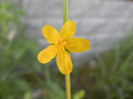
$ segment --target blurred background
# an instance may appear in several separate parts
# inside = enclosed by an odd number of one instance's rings
[[[81,53],[71,53],[72,58],[74,67],[72,72],[71,77],[72,99],[133,99],[133,29],[133,0],[68,0],[69,14],[69,20],[76,21],[76,32],[74,37],[78,37],[86,39],[90,41],[91,47],[88,51]],[[63,22],[62,4],[62,0],[0,0],[0,99],[65,99],[65,80],[64,76],[59,71],[54,58],[50,63],[44,65],[39,63],[37,60],[37,56],[40,51],[45,48],[48,44],[42,34],[41,30],[44,25],[48,24],[53,26],[59,31],[62,26]]]

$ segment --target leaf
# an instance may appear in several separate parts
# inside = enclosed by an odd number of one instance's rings
[[[85,92],[86,91],[83,90],[79,91],[79,92],[75,94],[73,99],[83,99],[84,95],[85,97]]]
[[[31,91],[26,91],[24,95],[24,98],[22,99],[32,99],[32,95]]]

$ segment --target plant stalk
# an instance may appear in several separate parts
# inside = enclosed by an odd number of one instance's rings
[[[63,24],[67,21],[68,17],[68,0],[63,0]]]
[[[71,99],[71,92],[70,79],[70,74],[66,74],[65,76],[66,82],[66,99]],[[68,0],[63,0],[63,24],[67,21],[68,17]]]
[[[65,76],[66,82],[66,94],[67,98],[65,99],[71,99],[71,91],[70,78],[70,74],[66,74]]]

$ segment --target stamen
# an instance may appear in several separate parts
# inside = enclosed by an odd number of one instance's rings
[[[65,41],[63,42],[62,40],[58,40],[57,47],[59,48],[60,47],[64,47],[65,46],[67,42]]]

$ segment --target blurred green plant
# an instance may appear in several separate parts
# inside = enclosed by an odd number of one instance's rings
[[[45,82],[46,87],[44,88],[46,88],[45,91],[46,89],[45,93],[46,91],[45,95],[46,93],[45,98],[48,99],[65,99],[66,95],[65,92],[58,83],[51,80],[49,66],[47,66],[46,65],[44,74],[46,77],[45,76],[46,80],[46,84]],[[72,95],[73,97],[73,99],[83,99],[83,98],[85,95],[85,91],[84,90],[80,90],[78,91]]]
[[[85,91],[83,90],[80,91],[74,95],[73,99],[83,99],[85,95]]]
[[[16,70],[15,71],[16,67],[22,66],[31,71],[33,71],[39,69],[38,63],[36,60],[37,50],[38,47],[36,43],[33,39],[26,38],[23,34],[23,26],[21,23],[21,16],[25,15],[24,14],[23,11],[19,8],[17,4],[13,3],[8,3],[8,1],[6,0],[1,0],[0,3],[0,99],[20,99],[20,97],[23,97],[25,91],[30,90],[31,90],[29,83],[26,80],[19,77],[19,73],[20,74],[26,73],[20,70]],[[34,67],[35,69],[32,68]],[[18,72],[15,72],[16,71]]]
[[[128,99],[133,98],[133,92],[132,94],[133,88],[133,84],[132,86],[133,80],[133,38],[133,34],[132,32],[125,38],[126,39],[120,42],[122,43],[115,44],[114,50],[113,50],[109,52],[105,53],[98,58],[98,64],[100,68],[101,72],[101,83],[107,96],[106,95],[106,99]]]
[[[115,43],[114,48],[105,52],[105,51],[100,54],[98,54],[94,55],[90,61],[85,63],[85,67],[84,68],[80,67],[76,68],[77,71],[73,74],[72,79],[74,80],[72,89],[78,90],[81,88],[85,90],[87,94],[86,93],[85,99],[132,99],[133,97],[133,55],[133,32],[132,32],[128,34],[129,35],[119,42]],[[75,83],[78,82],[78,84]]]

